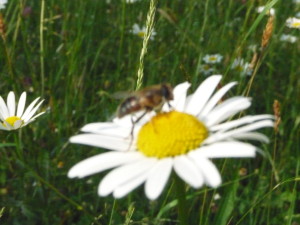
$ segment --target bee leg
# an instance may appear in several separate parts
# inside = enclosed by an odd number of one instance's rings
[[[170,110],[173,110],[173,108],[171,104],[170,105],[169,101],[167,101],[167,104]]]
[[[129,150],[132,145],[134,136],[134,132],[135,124],[139,122],[150,110],[151,109],[146,109],[146,111],[139,117],[138,117],[135,121],[131,115],[131,118],[132,126],[130,134],[130,143],[128,149]]]

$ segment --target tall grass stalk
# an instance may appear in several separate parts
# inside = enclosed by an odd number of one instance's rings
[[[142,47],[139,60],[139,65],[137,74],[136,89],[137,90],[139,90],[141,87],[143,82],[144,72],[144,59],[147,52],[148,43],[152,33],[154,27],[154,23],[156,8],[156,6],[158,2],[158,0],[150,0],[150,4],[149,9],[147,14],[146,27],[146,31],[144,35]]]

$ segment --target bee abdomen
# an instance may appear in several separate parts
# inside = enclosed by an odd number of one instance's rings
[[[141,104],[140,106],[139,101],[136,96],[134,96],[127,98],[119,107],[117,115],[119,119],[126,115],[131,113],[136,112],[142,109]]]

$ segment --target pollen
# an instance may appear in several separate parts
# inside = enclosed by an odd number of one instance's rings
[[[173,111],[165,113],[160,113],[155,116],[141,128],[138,134],[137,141],[137,147],[140,152],[149,157],[156,157],[158,158],[171,157],[184,154],[197,148],[198,148],[208,135],[208,130],[205,125],[198,120],[195,116],[188,114],[176,111]]]
[[[19,117],[15,116],[12,116],[7,118],[4,120],[12,126],[14,126],[14,124],[16,121],[23,120]]]

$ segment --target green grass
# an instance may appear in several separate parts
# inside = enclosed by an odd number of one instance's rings
[[[0,224],[42,224],[46,225],[61,224],[177,224],[177,202],[174,193],[174,181],[170,180],[168,186],[157,201],[150,201],[145,197],[143,187],[139,188],[123,199],[115,200],[111,197],[97,197],[97,185],[105,173],[78,180],[66,178],[70,167],[81,160],[105,151],[100,149],[68,143],[68,138],[77,133],[84,124],[97,121],[105,121],[111,119],[119,102],[111,96],[118,91],[130,91],[135,90],[143,39],[129,32],[133,24],[145,25],[150,1],[143,0],[133,4],[112,0],[110,4],[99,0],[72,1],[44,0],[40,1],[10,0],[5,10],[1,10],[6,28],[6,38],[0,40],[0,95],[5,98],[10,90],[16,91],[19,97],[22,91],[27,91],[30,101],[41,95],[45,100],[42,108],[48,112],[28,126],[20,130],[11,132],[0,131]],[[231,159],[215,161],[222,174],[223,184],[217,189],[204,188],[197,190],[188,188],[187,193],[190,224],[206,225],[211,224],[223,225],[228,224],[263,225],[300,224],[300,194],[299,176],[300,166],[299,148],[300,68],[299,40],[293,44],[279,41],[281,33],[292,34],[300,38],[300,31],[285,27],[285,20],[300,11],[300,7],[289,1],[270,1],[276,10],[276,15],[273,35],[261,58],[260,65],[252,83],[251,77],[241,77],[239,73],[230,69],[233,60],[239,56],[250,62],[254,53],[247,48],[254,44],[260,46],[262,36],[268,17],[257,14],[255,9],[259,4],[255,1],[231,0],[158,1],[154,27],[157,34],[153,41],[149,41],[144,61],[144,74],[142,86],[166,82],[174,85],[184,81],[190,81],[194,90],[205,77],[198,69],[203,62],[202,58],[207,54],[220,53],[224,57],[216,72],[224,75],[222,83],[237,80],[239,84],[229,95],[244,95],[251,81],[250,94],[253,104],[246,114],[273,114],[273,101],[278,100],[281,105],[281,123],[277,134],[271,129],[263,129],[272,141],[266,145],[257,143],[264,153],[253,159]],[[26,6],[32,10],[25,16],[23,12]],[[212,199],[217,192],[222,197],[217,200]],[[238,174],[242,168],[247,171],[245,175]]]

